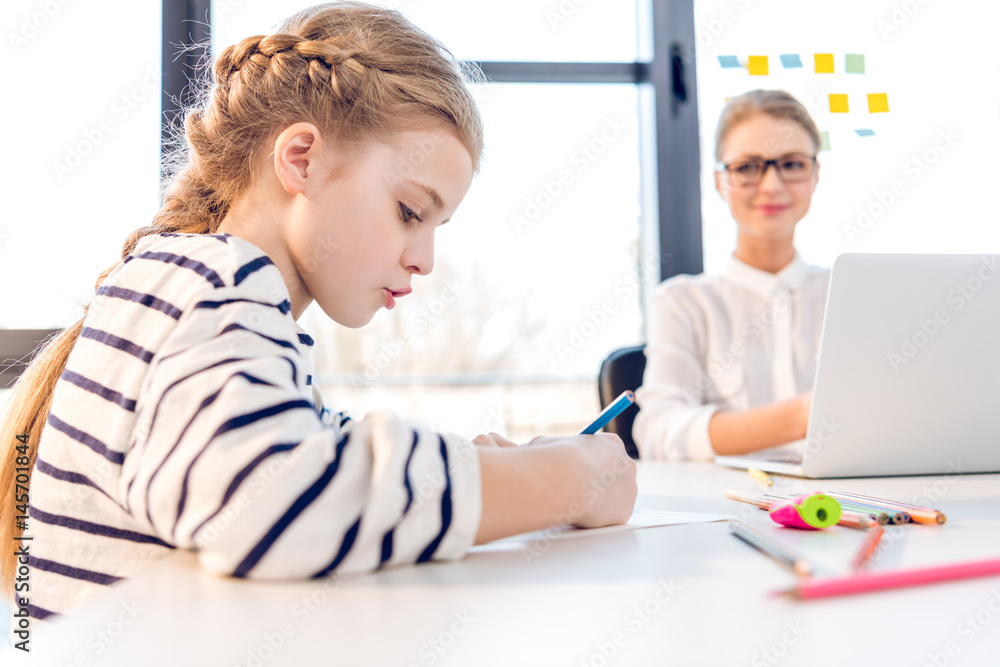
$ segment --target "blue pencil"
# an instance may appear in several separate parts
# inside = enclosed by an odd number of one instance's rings
[[[634,403],[635,399],[634,391],[626,390],[604,409],[592,423],[582,430],[580,434],[594,434]]]

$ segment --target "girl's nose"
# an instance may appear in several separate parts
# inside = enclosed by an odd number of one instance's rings
[[[412,239],[403,254],[402,261],[405,268],[419,275],[427,275],[432,271],[434,264],[434,231],[430,229],[425,232],[423,230]]]

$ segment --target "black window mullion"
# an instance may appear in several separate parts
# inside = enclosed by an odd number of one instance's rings
[[[682,273],[697,274],[703,272],[703,253],[701,211],[700,143],[697,95],[694,23],[694,0],[653,0],[654,57],[650,67],[650,79],[655,91],[656,156],[661,280]]]
[[[196,78],[196,71],[202,57],[208,55],[211,36],[211,0],[162,0],[162,28],[161,61],[162,86],[161,97],[161,158],[165,155],[176,129],[182,127],[183,111],[193,103],[196,90],[192,83]],[[190,48],[201,44],[205,48]]]
[[[554,62],[475,62],[491,82],[504,83],[621,83],[630,84],[643,83],[649,81],[649,69],[646,63],[555,62]]]

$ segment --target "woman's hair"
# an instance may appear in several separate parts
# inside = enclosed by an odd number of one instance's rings
[[[720,116],[715,137],[715,160],[721,160],[724,142],[734,126],[758,114],[767,114],[777,119],[794,122],[805,130],[811,139],[816,150],[820,150],[821,140],[817,126],[806,108],[795,98],[787,92],[779,90],[761,90],[757,89],[743,94],[728,100]]]
[[[482,151],[482,120],[466,81],[476,78],[476,70],[463,68],[443,45],[410,23],[401,13],[356,2],[335,2],[309,8],[285,20],[272,35],[248,37],[220,53],[199,103],[186,114],[183,138],[168,161],[175,172],[165,191],[163,205],[151,224],[132,232],[122,248],[123,261],[144,236],[164,232],[214,234],[232,205],[252,186],[257,169],[280,131],[296,122],[309,122],[343,146],[361,148],[368,143],[384,141],[402,130],[449,128],[468,150],[477,171]],[[0,429],[0,543],[5,547],[0,562],[0,597],[11,595],[16,564],[12,540],[23,532],[16,524],[17,510],[13,502],[17,481],[17,468],[32,468],[56,383],[83,326],[83,318],[46,343],[12,389]],[[28,455],[17,452],[18,435],[27,436]],[[95,289],[120,262],[100,274]]]

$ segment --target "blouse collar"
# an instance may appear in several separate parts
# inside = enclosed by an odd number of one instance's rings
[[[796,250],[793,260],[786,266],[776,273],[772,273],[753,267],[732,255],[723,270],[722,275],[734,283],[751,291],[764,298],[770,297],[779,286],[783,286],[790,291],[795,292],[802,288],[808,277],[808,268]]]

